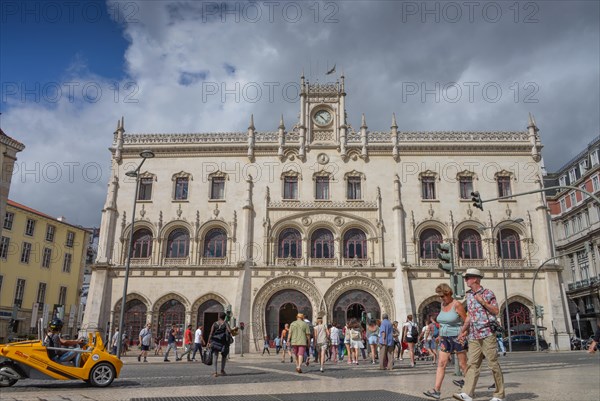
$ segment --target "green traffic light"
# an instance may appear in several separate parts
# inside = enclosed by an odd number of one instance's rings
[[[452,244],[450,243],[437,244],[438,258],[443,262],[438,264],[438,268],[450,274],[454,273],[454,266]]]
[[[482,199],[478,191],[474,191],[476,192],[471,192],[472,199],[473,203],[473,206],[483,211]]]

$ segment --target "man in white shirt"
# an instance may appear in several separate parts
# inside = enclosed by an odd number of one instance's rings
[[[141,352],[137,358],[140,363],[142,356],[144,362],[148,362],[147,359],[147,354],[152,342],[152,337],[151,324],[147,323],[145,327],[140,331],[139,336],[139,343],[141,347]]]
[[[202,330],[203,326],[199,325],[198,324],[196,332],[195,330],[194,345],[194,350],[192,356],[192,361],[195,361],[195,356],[198,351],[202,356],[202,348],[203,344],[205,347],[205,342],[202,336]]]

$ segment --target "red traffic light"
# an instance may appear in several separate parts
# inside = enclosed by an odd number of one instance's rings
[[[239,326],[240,330],[241,330],[243,331],[245,327],[245,326],[244,322],[240,322]]]

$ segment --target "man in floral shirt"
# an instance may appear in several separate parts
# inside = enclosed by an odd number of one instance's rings
[[[471,268],[466,271],[465,276],[466,284],[470,289],[467,293],[467,318],[462,327],[458,339],[463,340],[468,332],[468,362],[466,375],[462,393],[453,394],[454,399],[465,401],[471,401],[478,381],[482,361],[484,357],[493,373],[495,384],[495,391],[493,397],[490,401],[504,401],[505,393],[503,375],[498,361],[496,340],[494,331],[490,328],[490,323],[495,320],[499,310],[495,295],[491,290],[482,288],[480,282],[484,275],[477,269]]]

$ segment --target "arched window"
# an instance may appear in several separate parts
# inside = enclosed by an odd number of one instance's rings
[[[420,240],[420,257],[424,259],[437,259],[437,245],[442,243],[442,236],[437,230],[433,229],[426,229],[421,233]]]
[[[344,258],[355,258],[363,259],[367,258],[367,243],[366,236],[364,232],[358,229],[351,229],[345,233],[344,238]]]
[[[498,235],[498,242],[501,244],[498,248],[498,257],[506,259],[522,259],[521,247],[520,242],[520,237],[514,230],[510,229],[501,229]]]
[[[334,245],[333,234],[329,230],[325,229],[317,229],[313,234],[311,238],[311,258],[334,258]]]
[[[226,253],[227,235],[223,229],[219,228],[214,228],[216,229],[212,229],[206,234],[204,244],[204,257],[215,258],[220,258],[225,257]]]
[[[460,257],[463,259],[483,259],[483,254],[482,249],[481,238],[478,232],[474,230],[470,229],[466,229],[461,231],[459,235],[459,243]]]
[[[189,252],[189,243],[190,237],[188,231],[185,229],[181,228],[173,231],[169,234],[167,244],[167,258],[180,258],[187,257]]]
[[[285,258],[289,257],[294,258],[302,258],[302,244],[301,235],[298,230],[291,228],[287,228],[279,235],[278,246],[279,244],[278,255],[279,258]]]
[[[131,257],[134,258],[147,258],[151,256],[152,252],[152,232],[148,229],[140,229],[135,232],[133,238],[133,247]]]

